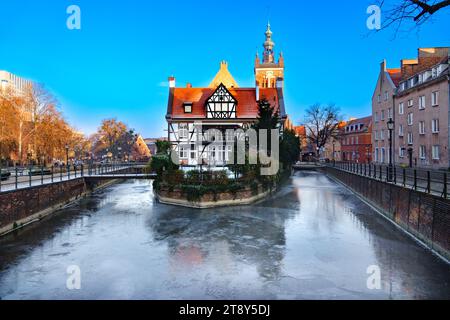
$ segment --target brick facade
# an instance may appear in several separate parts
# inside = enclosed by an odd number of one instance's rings
[[[345,162],[364,163],[370,163],[372,160],[372,116],[363,118],[350,120],[340,129],[341,153],[341,160]]]
[[[400,69],[387,69],[385,60],[381,64],[380,73],[372,100],[373,131],[372,140],[374,157],[373,161],[378,164],[387,164],[389,160],[389,134],[387,128],[387,122],[390,117],[395,121],[395,129],[393,133],[393,159],[394,163],[406,166],[434,169],[445,169],[450,168],[450,137],[449,133],[450,117],[450,101],[449,97],[450,83],[449,60],[450,55],[449,48],[419,48],[418,59],[402,60]]]

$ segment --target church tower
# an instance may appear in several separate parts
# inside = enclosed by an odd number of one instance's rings
[[[260,88],[275,88],[281,86],[283,82],[284,76],[284,59],[282,53],[279,54],[278,62],[275,61],[275,54],[274,50],[275,44],[272,39],[272,34],[270,23],[268,23],[267,28],[265,34],[266,39],[263,45],[264,50],[262,64],[258,53],[256,53],[255,64],[255,75],[256,85]]]

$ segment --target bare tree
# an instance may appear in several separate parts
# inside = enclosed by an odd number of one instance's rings
[[[341,118],[339,112],[339,108],[332,104],[327,105],[323,106],[319,104],[314,104],[306,110],[305,126],[307,131],[307,135],[310,143],[316,146],[318,150],[317,151],[324,147],[331,138],[337,138],[338,132],[338,128]]]
[[[390,27],[395,27],[395,34],[399,31],[402,26],[409,22],[413,22],[412,28],[420,26],[426,22],[439,11],[450,6],[450,0],[396,0],[392,3],[389,1],[383,0],[379,0],[378,4],[383,11],[385,18],[381,26],[383,30]]]

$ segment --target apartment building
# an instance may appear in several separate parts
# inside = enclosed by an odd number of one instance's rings
[[[0,91],[3,91],[8,89],[9,88],[13,89],[16,92],[20,94],[20,93],[24,93],[26,89],[32,86],[32,82],[29,80],[25,79],[7,71],[1,70],[0,71]]]
[[[389,160],[389,133],[387,127],[387,122],[391,117],[395,123],[395,130],[393,134],[393,160],[395,164],[409,166],[433,169],[450,168],[450,140],[449,131],[450,117],[449,94],[449,47],[444,48],[418,48],[418,58],[401,60],[401,67],[397,69],[387,69],[385,60],[381,64],[380,73],[372,100],[373,126],[373,142],[374,162],[380,164],[387,164]]]
[[[387,122],[391,117],[395,122],[394,99],[397,87],[401,79],[401,69],[388,69],[386,65],[386,61],[382,61],[380,65],[380,71],[375,90],[372,99],[372,134],[371,138],[372,142],[372,150],[373,154],[372,161],[376,164],[389,164],[389,134],[387,126]],[[395,146],[395,139],[392,144]]]
[[[396,138],[395,160],[398,164],[437,169],[450,167],[449,157],[450,149],[449,124],[450,113],[449,102],[449,48],[420,48],[418,52],[418,58],[413,60],[401,60],[401,67],[402,76],[395,96],[396,116]]]
[[[361,163],[370,163],[372,160],[372,116],[362,118],[352,119],[346,123],[343,127],[340,128],[340,135],[341,145],[342,161],[346,162]]]

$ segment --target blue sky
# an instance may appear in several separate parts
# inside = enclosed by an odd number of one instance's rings
[[[165,114],[168,96],[167,77],[173,74],[177,79],[177,86],[184,86],[188,81],[195,86],[206,86],[218,70],[220,60],[227,60],[231,71],[241,87],[253,85],[253,66],[256,49],[261,53],[266,23],[270,17],[277,55],[281,49],[286,57],[285,92],[288,113],[296,124],[304,119],[304,109],[316,102],[326,103],[333,102],[340,107],[344,116],[365,116],[371,113],[370,103],[381,60],[386,57],[389,67],[398,67],[401,58],[415,58],[418,47],[450,46],[450,14],[448,9],[439,14],[434,21],[417,32],[397,36],[393,41],[393,30],[368,35],[366,8],[375,1],[273,1],[164,1],[154,2],[139,0],[116,1],[102,0],[16,0],[12,1],[0,0],[0,70],[6,70],[42,83],[55,94],[61,104],[62,111],[71,124],[87,134],[94,132],[103,118],[116,117],[147,137],[165,135]],[[66,26],[66,8],[73,3],[81,7],[82,30],[68,30]]]

